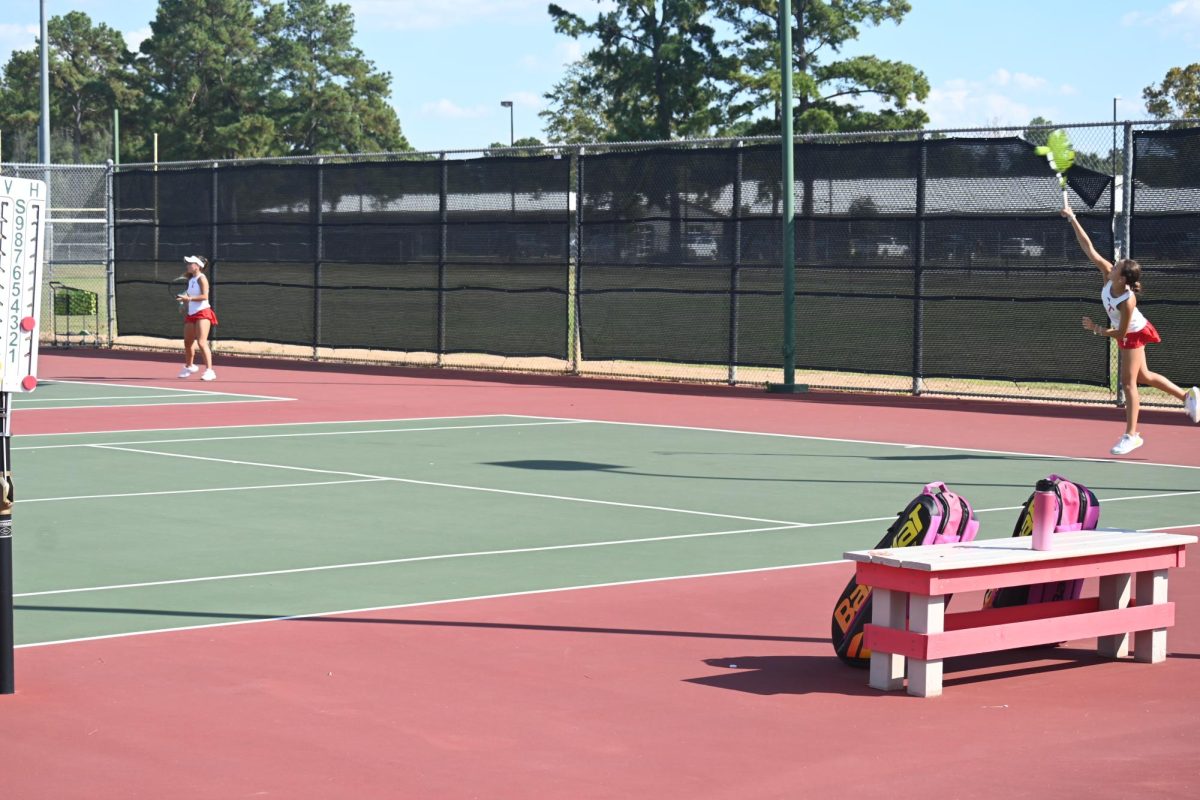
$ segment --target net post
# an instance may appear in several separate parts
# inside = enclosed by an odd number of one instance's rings
[[[14,694],[15,690],[12,537],[12,510],[13,500],[10,458],[10,392],[0,390],[0,479],[3,483],[0,499],[0,695]]]
[[[439,237],[437,269],[436,332],[436,366],[442,367],[446,340],[445,300],[446,286],[446,264],[448,248],[448,169],[447,154],[442,151],[439,155],[440,170],[439,185]]]
[[[14,659],[13,580],[12,549],[12,511],[13,499],[11,473],[10,422],[10,393],[4,390],[0,395],[0,477],[3,481],[3,495],[0,501],[0,694],[13,694],[15,690]]]
[[[919,146],[917,151],[918,167],[916,191],[915,219],[916,223],[913,252],[914,258],[913,292],[913,341],[912,394],[916,396],[921,394],[923,389],[923,288],[925,253],[927,176],[928,166],[928,146],[925,132],[920,132],[917,137]]]

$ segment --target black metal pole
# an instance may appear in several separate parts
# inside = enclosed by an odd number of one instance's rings
[[[744,177],[743,147],[740,141],[736,147],[736,159],[733,192],[733,248],[730,272],[730,282],[728,348],[728,383],[732,385],[737,383],[738,345],[738,312],[740,268],[742,259],[742,185]]]
[[[926,191],[928,164],[928,148],[924,132],[919,134],[918,163],[918,170],[915,213],[916,225],[913,251],[914,255],[914,282],[912,390],[914,395],[919,395],[923,388],[923,288],[925,257]]]
[[[313,361],[319,360],[319,349],[321,341],[321,307],[320,300],[322,281],[322,268],[324,257],[323,214],[324,195],[323,190],[323,169],[324,159],[318,159],[314,180],[314,196],[312,222],[313,228],[314,252],[313,283],[313,301],[312,306],[313,322],[312,337]]]
[[[3,484],[0,494],[0,694],[11,694],[15,693],[14,660],[13,570],[12,557],[12,510],[14,498],[11,473],[10,424],[10,392],[0,392],[0,480]]]
[[[440,156],[439,201],[439,238],[437,272],[436,325],[436,362],[440,367],[446,348],[446,264],[448,253],[448,189],[449,179],[446,155],[443,151]]]

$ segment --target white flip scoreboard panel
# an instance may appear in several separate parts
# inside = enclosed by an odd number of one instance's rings
[[[41,267],[45,242],[47,203],[46,184],[42,181],[0,176],[0,337],[0,392],[31,392],[37,386],[38,322],[41,306]]]

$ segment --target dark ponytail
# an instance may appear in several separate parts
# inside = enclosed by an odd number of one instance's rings
[[[1140,281],[1142,269],[1140,265],[1135,261],[1131,259],[1122,259],[1116,266],[1120,273],[1123,277],[1128,288],[1136,295],[1140,295],[1142,291],[1142,285]]]

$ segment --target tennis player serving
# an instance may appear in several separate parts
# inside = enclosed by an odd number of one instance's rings
[[[1164,376],[1149,371],[1144,345],[1163,341],[1154,326],[1137,307],[1137,296],[1142,291],[1140,265],[1131,259],[1121,259],[1114,265],[1098,253],[1071,209],[1065,205],[1061,213],[1070,223],[1076,238],[1085,255],[1099,270],[1105,282],[1100,296],[1110,324],[1102,326],[1086,316],[1082,319],[1083,327],[1096,335],[1115,339],[1123,355],[1120,364],[1120,381],[1125,393],[1126,431],[1111,449],[1112,455],[1125,455],[1142,446],[1143,440],[1138,431],[1138,419],[1140,407],[1138,384],[1148,385],[1167,393],[1184,403],[1184,410],[1193,422],[1200,422],[1200,388],[1194,387],[1185,391]]]
[[[188,280],[187,291],[176,296],[178,300],[187,303],[187,313],[184,324],[184,342],[185,364],[177,376],[185,380],[200,369],[194,364],[197,345],[204,359],[205,370],[201,376],[201,380],[210,381],[217,379],[212,366],[212,355],[208,340],[211,327],[219,323],[209,301],[210,283],[203,271],[208,262],[203,256],[192,255],[184,258]]]

